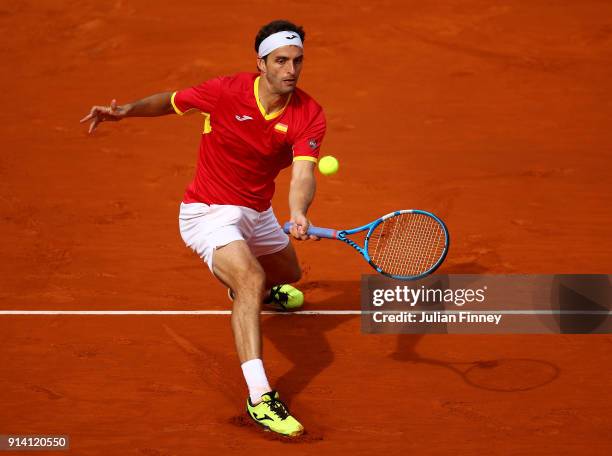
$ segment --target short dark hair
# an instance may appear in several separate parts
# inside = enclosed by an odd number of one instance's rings
[[[286,20],[275,20],[261,27],[257,34],[255,38],[255,51],[258,52],[260,44],[264,39],[273,34],[282,31],[289,31],[297,33],[300,37],[303,43],[305,39],[305,32],[302,27],[303,26],[298,26],[291,22]],[[264,59],[267,57],[266,55]]]

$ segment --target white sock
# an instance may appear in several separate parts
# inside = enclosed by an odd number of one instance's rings
[[[261,396],[266,393],[272,390],[268,382],[264,368],[263,363],[261,359],[253,359],[243,363],[241,366],[248,388],[251,401],[254,404],[261,402]]]

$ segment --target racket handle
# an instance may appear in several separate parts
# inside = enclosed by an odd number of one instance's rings
[[[306,233],[309,235],[313,235],[322,238],[337,239],[337,230],[325,228],[317,227],[311,225]],[[286,222],[283,227],[283,231],[288,234],[289,234],[291,227],[293,226],[293,222]]]

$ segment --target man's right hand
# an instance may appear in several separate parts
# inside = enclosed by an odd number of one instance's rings
[[[110,106],[93,106],[89,114],[79,121],[83,123],[91,120],[88,133],[91,134],[100,122],[109,121],[118,121],[126,117],[128,110],[128,105],[121,106],[117,106],[117,102],[114,98],[111,102]]]

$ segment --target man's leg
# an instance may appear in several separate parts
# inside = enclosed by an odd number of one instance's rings
[[[272,254],[259,256],[257,259],[265,272],[266,278],[266,291],[275,285],[293,283],[301,279],[301,269],[299,265],[294,247],[290,242],[285,248],[278,252]]]
[[[257,423],[279,433],[291,436],[298,435],[303,432],[303,427],[289,412],[285,404],[281,401],[277,392],[272,390],[267,379],[261,358],[262,348],[260,326],[260,312],[265,290],[265,271],[253,254],[245,241],[238,240],[216,249],[213,255],[213,272],[220,280],[234,291],[234,297],[231,321],[237,350],[241,365],[249,390],[249,399],[247,403],[247,412]]]
[[[231,322],[238,354],[241,363],[254,359],[261,358],[261,338],[259,326],[259,317],[265,289],[265,273],[258,260],[254,257],[245,241],[234,241],[225,246],[216,249],[214,253],[213,262],[214,273],[219,279],[234,291],[234,301]]]
[[[287,244],[281,251],[270,254],[259,256],[258,259],[266,274],[266,294],[267,298],[264,298],[264,304],[270,304],[273,309],[280,310],[297,310],[304,304],[304,297],[303,292],[289,284],[298,281],[301,277],[301,270],[292,244]]]

